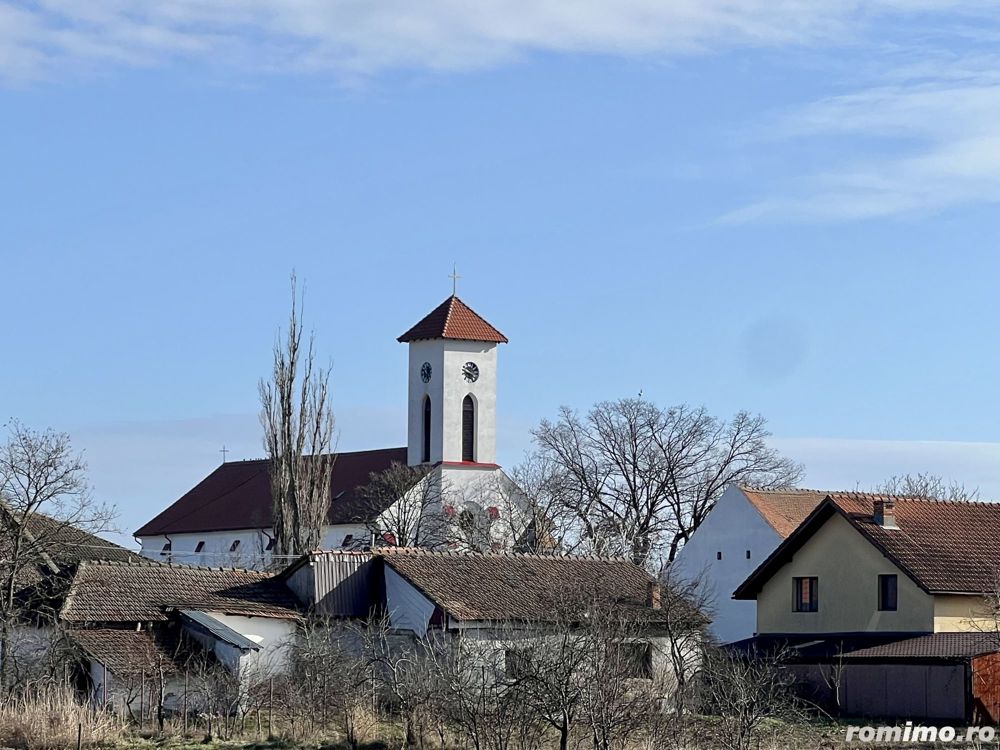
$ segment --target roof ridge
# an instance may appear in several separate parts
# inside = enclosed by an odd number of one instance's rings
[[[607,562],[624,562],[635,563],[627,557],[619,555],[600,555],[595,553],[581,554],[568,552],[548,554],[533,552],[469,550],[438,550],[420,547],[395,547],[391,546],[374,549],[370,553],[377,555],[381,554],[441,557],[469,557],[548,560],[559,559],[584,560]]]
[[[992,500],[981,500],[954,498],[939,498],[897,494],[853,491],[839,491],[828,493],[831,496],[846,496],[853,499],[892,499],[896,501],[946,505],[963,505],[1000,506],[1000,501]]]

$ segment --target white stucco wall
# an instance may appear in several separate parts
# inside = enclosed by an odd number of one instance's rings
[[[385,574],[386,604],[391,627],[398,630],[409,630],[422,637],[426,634],[429,622],[435,608],[435,605],[387,564],[384,568]]]
[[[462,461],[461,427],[462,423],[462,406],[465,396],[471,394],[476,404],[476,426],[475,461],[481,463],[495,463],[496,457],[497,345],[490,343],[438,339],[410,342],[409,347],[408,382],[408,461],[412,466],[421,463],[422,454],[424,396],[431,398],[431,463]],[[466,382],[461,370],[466,362],[474,362],[479,370],[479,379],[473,383]],[[432,375],[428,384],[422,381],[420,371],[425,361],[431,365]]]
[[[231,567],[262,568],[270,561],[271,555],[266,549],[272,530],[248,529],[239,530],[175,534],[168,535],[172,546],[169,558],[161,553],[167,540],[166,536],[145,537],[141,539],[141,555],[159,561],[169,561],[180,564],[213,567]],[[368,533],[364,525],[345,525],[325,526],[321,546],[325,549],[338,549],[343,545],[345,537],[350,534],[357,540],[367,538]],[[229,550],[236,539],[240,541],[239,549],[234,553]],[[203,553],[195,553],[198,543],[205,541]]]
[[[287,666],[290,655],[290,646],[297,630],[296,621],[273,618],[229,615],[218,612],[207,612],[210,616],[226,625],[260,646],[260,650],[244,655],[240,663],[240,669],[252,677],[269,672],[277,674],[283,672]]]
[[[731,594],[781,542],[782,538],[765,520],[736,485],[728,487],[706,519],[680,552],[675,564],[675,574],[687,579],[702,575],[709,586],[714,612],[711,632],[723,644],[753,636],[756,629],[756,601],[734,601]],[[721,551],[722,559],[717,558]]]

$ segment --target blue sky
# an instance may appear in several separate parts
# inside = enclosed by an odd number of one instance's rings
[[[808,485],[852,489],[904,471],[934,471],[1000,497],[1000,356],[996,345],[1000,177],[1000,12],[975,2],[624,2],[451,4],[232,1],[214,10],[182,0],[131,7],[113,0],[0,4],[0,250],[6,319],[0,414],[68,431],[87,455],[97,494],[121,506],[121,528],[130,532],[217,464],[223,442],[240,458],[260,455],[256,387],[287,309],[289,271],[305,281],[307,317],[331,362],[342,450],[402,444],[405,428],[405,350],[394,338],[449,294],[451,264],[459,263],[459,294],[512,339],[501,352],[500,459],[513,466],[529,443],[529,428],[564,404],[584,408],[595,401],[643,393],[660,403],[702,403],[721,416],[745,407],[769,418],[777,446],[806,464]]]

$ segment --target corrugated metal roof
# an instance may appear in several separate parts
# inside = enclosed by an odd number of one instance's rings
[[[192,624],[198,629],[216,639],[234,646],[243,650],[259,650],[261,646],[207,613],[195,610],[179,610],[182,619]]]

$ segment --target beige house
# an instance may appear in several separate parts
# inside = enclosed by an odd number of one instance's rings
[[[817,699],[833,699],[842,713],[922,718],[971,718],[976,715],[1000,716],[1000,691],[994,677],[1000,640],[990,601],[1000,564],[1000,504],[940,501],[859,493],[830,493],[816,508],[733,593],[736,600],[757,600],[757,635],[733,646],[747,652],[763,648],[787,647],[818,694]],[[830,674],[834,666],[838,673],[836,692]]]

